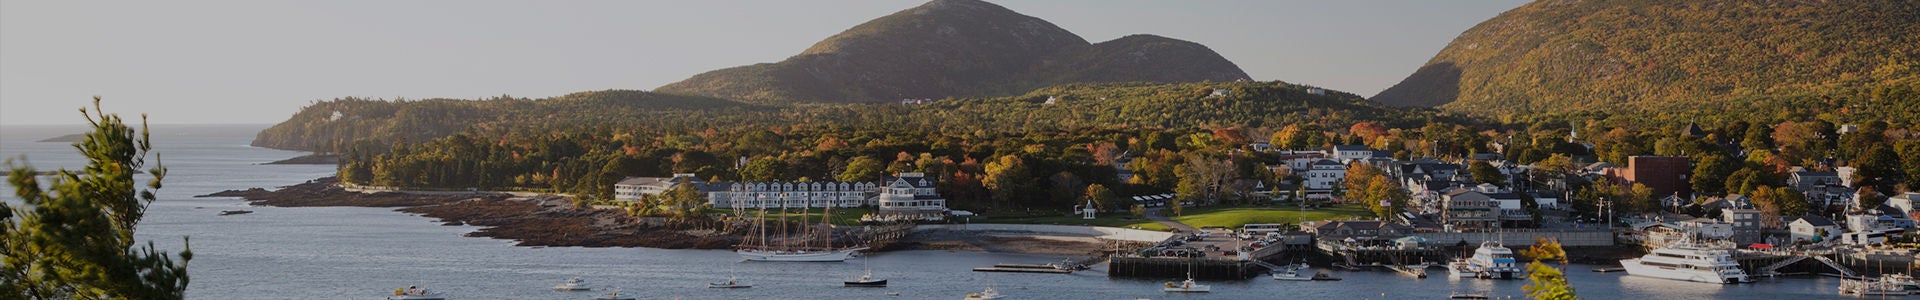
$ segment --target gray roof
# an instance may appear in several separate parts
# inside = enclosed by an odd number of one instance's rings
[[[1371,149],[1363,145],[1338,145],[1333,147],[1335,151],[1371,151]]]
[[[1795,220],[1806,220],[1810,224],[1814,226],[1838,226],[1834,222],[1824,217],[1818,216],[1806,216],[1802,217],[1793,217],[1787,221],[1790,223]]]

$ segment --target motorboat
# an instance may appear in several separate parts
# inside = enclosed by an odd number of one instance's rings
[[[592,289],[584,285],[584,280],[578,277],[573,277],[560,284],[555,286],[553,289],[557,291],[588,291]]]
[[[1285,267],[1281,270],[1278,270],[1271,275],[1275,280],[1292,281],[1308,281],[1312,280],[1312,276],[1303,271],[1309,270],[1303,265],[1291,265]]]
[[[411,286],[407,288],[401,288],[394,290],[392,296],[387,299],[392,300],[446,300],[447,298],[443,292],[436,291],[420,288],[416,286]]]
[[[1190,272],[1187,279],[1181,282],[1166,282],[1163,291],[1167,292],[1190,293],[1205,293],[1210,292],[1210,286],[1198,284],[1192,277]]]
[[[729,276],[727,280],[722,282],[715,282],[709,283],[708,288],[748,288],[753,287],[749,284],[743,283],[738,281],[734,276]]]
[[[1468,260],[1470,266],[1480,278],[1515,279],[1519,278],[1522,272],[1511,249],[1504,247],[1497,241],[1485,241],[1480,246]]]
[[[625,297],[620,295],[620,291],[615,291],[609,292],[609,294],[592,298],[595,300],[634,300],[637,298],[629,297]]]
[[[1491,299],[1490,297],[1484,294],[1458,293],[1452,293],[1448,299],[1465,300],[1482,300]]]
[[[1876,279],[1842,279],[1839,289],[1840,293],[1846,295],[1878,296],[1899,295],[1908,295],[1912,293],[1899,284],[1894,283],[1883,278]]]
[[[253,211],[245,210],[226,210],[218,214],[222,216],[233,215],[253,213]]]
[[[1638,258],[1621,260],[1621,265],[1629,275],[1675,280],[1724,284],[1751,282],[1751,278],[1742,270],[1727,248],[1710,246],[1705,244],[1684,240],[1655,249],[1650,253]]]
[[[1004,297],[990,286],[983,291],[978,293],[970,293],[963,298],[966,300],[985,300],[1000,299]]]
[[[1478,273],[1468,261],[1464,259],[1457,259],[1450,262],[1446,266],[1450,277],[1459,278],[1475,278],[1480,277]]]

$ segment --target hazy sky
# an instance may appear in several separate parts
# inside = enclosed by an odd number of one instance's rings
[[[712,69],[781,60],[826,37],[868,20],[921,4],[919,0],[742,1],[168,1],[133,2],[0,0],[0,124],[80,124],[76,110],[95,95],[105,96],[108,111],[126,114],[150,113],[153,123],[276,123],[312,101],[340,97],[472,98],[505,94],[539,98],[586,90],[650,89]],[[1282,80],[1371,95],[1395,83],[1418,67],[1460,32],[1525,1],[1263,1],[1007,0],[993,2],[1024,14],[1045,19],[1094,43],[1140,32],[1199,42],[1224,55],[1258,80]]]

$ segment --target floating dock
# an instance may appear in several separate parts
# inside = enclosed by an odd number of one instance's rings
[[[1625,268],[1621,267],[1607,267],[1603,268],[1596,268],[1591,271],[1595,272],[1604,273],[1625,271]]]
[[[1057,269],[1051,267],[1041,268],[1019,268],[997,267],[977,267],[972,270],[976,272],[1002,272],[1025,273],[1065,274],[1070,274],[1074,271]]]

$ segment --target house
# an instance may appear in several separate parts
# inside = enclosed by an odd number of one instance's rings
[[[1413,234],[1412,228],[1406,226],[1383,221],[1367,220],[1333,220],[1331,221],[1315,221],[1302,223],[1302,228],[1321,239],[1333,241],[1342,241],[1354,244],[1368,246],[1392,246],[1395,239]]]
[[[1815,189],[1826,186],[1841,186],[1840,178],[1836,172],[1818,172],[1801,169],[1791,173],[1787,183],[1796,190],[1804,192],[1817,190]]]
[[[1375,152],[1371,149],[1363,145],[1340,145],[1331,147],[1328,154],[1341,163],[1350,163],[1356,161],[1364,161],[1372,158]]]
[[[1457,188],[1443,193],[1441,209],[1441,223],[1451,229],[1459,230],[1472,229],[1498,229],[1501,219],[1501,210],[1499,204],[1486,194],[1471,189]]]
[[[1564,210],[1571,208],[1562,204],[1561,198],[1566,194],[1560,191],[1546,190],[1538,190],[1528,193],[1534,200],[1537,207],[1542,210]]]
[[[1842,231],[1840,226],[1825,217],[1815,216],[1806,216],[1804,217],[1791,217],[1786,222],[1790,232],[1789,236],[1792,241],[1824,242],[1830,240],[1839,235]]]
[[[1910,219],[1905,215],[1897,214],[1897,210],[1882,205],[1885,210],[1874,210],[1866,212],[1849,213],[1845,217],[1847,231],[1852,232],[1898,230],[1902,231],[1914,228],[1915,224],[1914,220]]]
[[[1224,89],[1214,89],[1209,95],[1209,97],[1222,97],[1227,96],[1232,94],[1232,90]]]
[[[677,173],[670,177],[628,177],[614,184],[615,195],[614,200],[628,202],[637,202],[649,197],[656,196],[672,188],[685,186],[696,188],[701,188],[707,183],[699,179],[693,173]]]
[[[944,199],[936,190],[936,180],[921,173],[903,173],[884,177],[874,204],[878,209],[877,214],[883,216],[916,215],[944,215],[947,210]]]
[[[1684,126],[1685,127],[1680,130],[1680,134],[1685,137],[1694,138],[1698,138],[1703,137],[1707,134],[1694,123],[1690,122]]]
[[[1136,196],[1132,197],[1136,204],[1147,208],[1164,207],[1174,198],[1174,194],[1158,194],[1156,195],[1150,195]]]
[[[1319,159],[1311,164],[1302,176],[1305,180],[1305,185],[1308,190],[1330,190],[1341,184],[1345,177],[1347,166],[1339,162],[1328,159]]]
[[[1893,208],[1901,214],[1908,216],[1909,219],[1915,219],[1916,212],[1914,208],[1916,200],[1920,200],[1920,193],[1911,192],[1900,195],[1891,197],[1883,204]]]
[[[1256,152],[1267,152],[1275,150],[1270,143],[1266,142],[1252,142],[1248,144],[1249,148]]]
[[[1318,95],[1327,95],[1327,90],[1322,88],[1316,87],[1311,87],[1306,90],[1307,94]]]
[[[1857,169],[1849,166],[1844,166],[1835,168],[1836,177],[1839,181],[1840,186],[1851,188],[1857,187],[1852,176],[1857,172]]]

